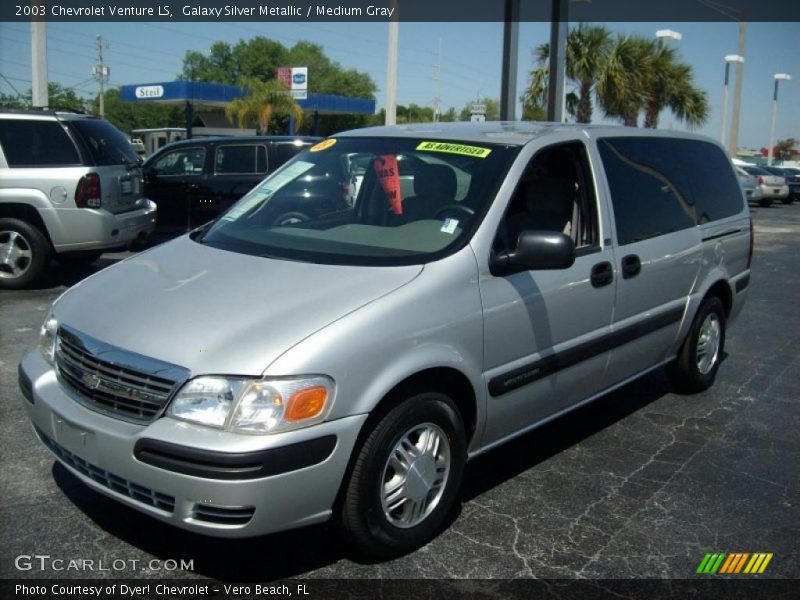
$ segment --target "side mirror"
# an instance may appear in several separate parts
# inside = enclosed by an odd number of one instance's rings
[[[548,231],[530,230],[520,233],[516,247],[512,252],[495,255],[491,260],[490,269],[493,274],[501,275],[526,270],[553,270],[570,268],[574,263],[575,257],[575,248],[573,239],[565,234]]]

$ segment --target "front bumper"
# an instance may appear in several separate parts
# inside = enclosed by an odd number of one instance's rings
[[[57,253],[87,250],[98,250],[123,246],[140,237],[149,235],[155,230],[157,207],[153,201],[147,200],[142,208],[123,213],[114,214],[102,209],[59,209],[51,211],[44,211],[43,218],[46,222],[54,248]]]
[[[290,432],[262,436],[235,434],[198,426],[168,418],[160,418],[148,425],[139,425],[104,416],[79,404],[57,380],[55,372],[37,350],[23,360],[19,369],[25,399],[23,403],[37,435],[59,462],[92,488],[142,512],[186,530],[219,537],[245,537],[261,535],[323,521],[329,517],[359,432],[368,415],[357,415]],[[207,470],[195,471],[202,476],[190,475],[185,467],[173,470],[168,463],[148,464],[152,459],[136,453],[137,442],[157,447],[195,449],[199,455],[263,456],[267,462],[265,470],[236,479],[227,474],[211,479]],[[308,448],[320,439],[330,441],[335,438],[332,450],[323,452],[321,462],[305,466],[309,459],[290,461],[290,472],[269,463],[270,457],[287,454],[286,447]]]

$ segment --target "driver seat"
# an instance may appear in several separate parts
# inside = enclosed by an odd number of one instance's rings
[[[457,190],[457,182],[454,170],[446,165],[432,164],[426,164],[419,167],[415,172],[413,182],[414,195],[402,200],[403,213],[400,215],[390,214],[390,226],[396,226],[419,220],[436,218],[436,213],[444,206],[454,203]]]

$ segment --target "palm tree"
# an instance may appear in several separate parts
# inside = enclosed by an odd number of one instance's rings
[[[240,129],[252,124],[257,126],[259,134],[267,134],[269,123],[273,115],[294,115],[295,122],[299,125],[303,117],[303,111],[291,96],[285,85],[279,81],[275,79],[264,82],[256,78],[248,78],[241,81],[240,85],[248,90],[248,95],[234,100],[225,107],[225,114],[231,122],[237,122]]]
[[[797,142],[794,138],[790,138],[782,140],[778,140],[774,152],[776,158],[782,161],[791,159]]]
[[[645,80],[646,101],[644,127],[657,128],[660,112],[665,108],[670,108],[676,117],[691,126],[699,125],[707,120],[709,109],[706,93],[694,87],[692,69],[688,64],[677,62],[674,49],[651,42],[649,51],[651,58]]]
[[[646,100],[646,74],[650,67],[649,49],[644,38],[625,35],[618,35],[607,55],[600,71],[596,87],[599,102],[606,116],[621,119],[626,126],[636,127],[638,123],[638,115]]]
[[[694,85],[692,67],[677,61],[675,51],[643,36],[628,36],[620,35],[607,55],[597,86],[598,97],[606,116],[620,118],[626,126],[638,126],[639,112],[644,112],[644,127],[657,128],[660,112],[666,108],[670,108],[676,118],[685,122],[691,127],[701,124],[707,120],[709,111],[707,93]]]
[[[588,25],[582,23],[568,33],[566,49],[566,77],[573,82],[577,89],[567,95],[567,111],[580,123],[590,123],[592,116],[592,97],[598,74],[603,64],[604,58],[610,47],[611,34],[605,27]],[[538,45],[535,51],[536,67],[530,74],[531,80],[529,87],[523,95],[523,104],[535,106],[545,106],[547,99],[548,66],[550,50],[549,44]]]

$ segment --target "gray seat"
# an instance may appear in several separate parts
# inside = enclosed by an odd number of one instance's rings
[[[399,215],[392,214],[390,218],[390,225],[398,225],[424,219],[433,219],[441,208],[448,204],[454,203],[457,190],[457,182],[454,170],[445,165],[424,164],[415,171],[413,182],[414,195],[402,200],[403,214]]]
[[[526,230],[541,230],[568,233],[573,216],[575,195],[575,187],[573,182],[565,179],[543,178],[536,178],[530,180],[520,192],[524,195],[525,210],[508,217],[507,222],[507,229],[508,241],[513,249],[520,233]]]

